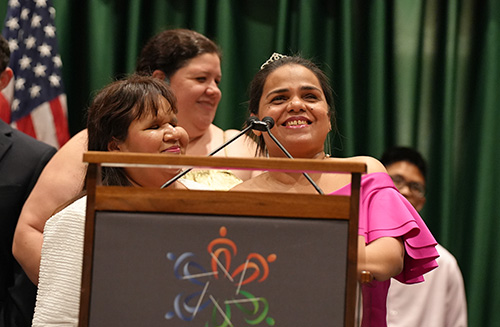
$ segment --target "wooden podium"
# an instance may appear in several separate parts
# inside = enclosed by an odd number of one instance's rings
[[[341,160],[336,161],[175,156],[102,152],[86,152],[83,160],[89,163],[87,183],[88,191],[79,326],[356,326],[358,211],[361,174],[366,171],[365,165]],[[307,194],[157,189],[100,185],[100,168],[104,166],[171,166],[189,168],[278,170],[297,172],[339,172],[352,174],[351,196]]]

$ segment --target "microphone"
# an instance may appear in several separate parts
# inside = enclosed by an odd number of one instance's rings
[[[264,131],[268,133],[271,138],[287,157],[291,159],[294,159],[278,140],[275,137],[271,132],[270,130],[275,124],[274,119],[271,117],[267,116],[262,119],[262,121],[258,121],[254,122],[255,126],[258,126],[257,130]],[[311,178],[306,172],[302,173],[311,184],[316,190],[318,193],[323,195],[325,193],[319,187]],[[262,129],[259,128],[264,128]]]
[[[267,116],[260,120],[254,116],[250,116],[246,121],[246,127],[242,131],[210,153],[209,152],[208,156],[212,156],[224,148],[247,132],[248,130],[253,129],[261,131],[267,132],[271,138],[287,157],[291,159],[294,159],[278,140],[275,137],[270,130],[275,124],[274,118]],[[189,168],[179,173],[171,179],[161,186],[161,189],[167,187],[185,175],[194,168]],[[304,177],[309,181],[319,194],[323,195],[324,193],[319,187],[311,178],[306,172],[303,172]]]
[[[250,119],[253,125],[252,129],[258,130],[261,131],[269,131],[267,130],[273,128],[275,124],[274,119],[268,116],[264,117],[262,121],[259,121],[255,116],[251,116],[247,121],[247,123]]]
[[[256,124],[265,131],[265,127],[262,126],[268,124],[258,120],[256,116],[252,116],[247,119],[246,123],[246,127],[240,132],[232,138],[208,154],[208,156],[212,156],[227,146],[240,137],[244,134],[249,130],[255,128]],[[162,189],[170,185],[185,175],[194,168],[189,168],[179,173],[172,178],[160,187]],[[274,126],[274,122],[271,117],[266,117],[272,119],[272,126]]]

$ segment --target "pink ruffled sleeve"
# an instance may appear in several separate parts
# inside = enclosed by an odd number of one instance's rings
[[[437,267],[436,259],[439,255],[435,247],[437,243],[422,219],[413,207],[399,192],[395,187],[389,175],[385,173],[373,173],[362,176],[361,187],[358,234],[364,236],[368,244],[381,237],[402,237],[405,246],[404,269],[400,274],[394,277],[401,282],[410,284],[424,281],[423,274]],[[345,187],[332,194],[343,194],[350,191],[350,187]]]

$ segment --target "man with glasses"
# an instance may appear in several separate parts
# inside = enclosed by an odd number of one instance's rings
[[[437,260],[439,267],[428,273],[424,276],[425,282],[417,284],[405,285],[392,278],[387,300],[387,315],[388,327],[402,326],[407,327],[458,327],[467,326],[467,309],[463,278],[455,257],[442,246],[438,244],[436,248],[441,256]],[[415,208],[419,212],[425,204],[426,170],[426,162],[418,152],[410,148],[402,147],[396,147],[387,150],[383,155],[381,161],[385,166],[395,185],[399,190]]]

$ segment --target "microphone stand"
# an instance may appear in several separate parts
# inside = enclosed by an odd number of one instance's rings
[[[264,117],[262,121],[259,121],[256,117],[252,116],[247,121],[247,127],[245,128],[235,136],[225,143],[220,146],[207,155],[212,156],[219,151],[224,148],[251,129],[254,129],[267,132],[271,138],[287,157],[291,159],[294,159],[275,137],[271,132],[270,128],[274,126],[274,120],[270,117]],[[182,171],[161,186],[161,189],[167,187],[185,175],[194,168],[189,168],[183,171]],[[316,190],[319,194],[323,195],[324,193],[319,187],[311,178],[306,172],[301,172],[305,177]]]
[[[255,119],[249,119],[247,122],[248,126],[245,128],[235,136],[225,143],[220,146],[216,149],[209,153],[208,156],[212,156],[240,137],[253,127],[253,121],[255,121]],[[162,189],[169,186],[170,185],[185,175],[193,169],[194,168],[189,168],[179,173],[164,184],[160,187]]]
[[[266,124],[266,130],[269,135],[271,138],[287,157],[291,159],[294,159],[288,152],[275,137],[271,132],[270,129],[269,124]],[[319,194],[323,195],[325,193],[319,187],[311,178],[306,172],[301,173],[305,176],[305,177],[311,184],[316,190]],[[266,116],[263,120],[265,121],[267,117]]]

